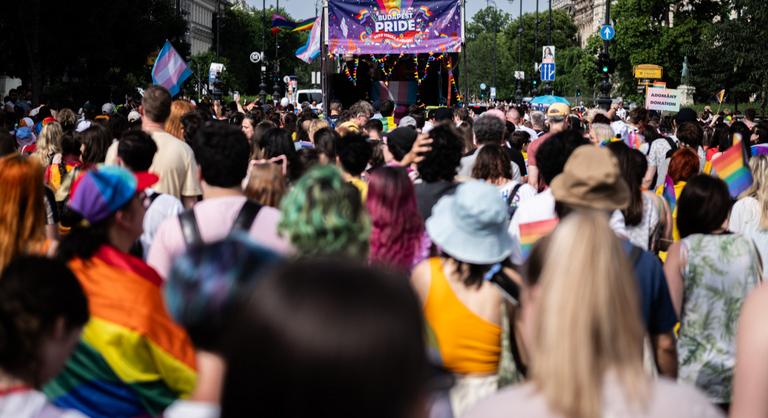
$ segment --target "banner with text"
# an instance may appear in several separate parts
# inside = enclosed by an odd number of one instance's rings
[[[678,112],[680,109],[680,93],[677,89],[649,88],[647,90],[645,106],[647,110],[665,111]]]
[[[336,55],[351,54],[355,55],[368,54],[408,54],[457,52],[461,51],[462,20],[459,0],[330,0],[328,12],[328,42],[329,52]]]

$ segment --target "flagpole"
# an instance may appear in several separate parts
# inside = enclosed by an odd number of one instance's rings
[[[328,50],[327,46],[328,12],[328,0],[323,0],[323,11],[322,9],[323,16],[321,20],[321,77],[321,88],[323,96],[323,113],[326,119],[329,117],[329,110],[330,94],[327,73],[327,58]]]

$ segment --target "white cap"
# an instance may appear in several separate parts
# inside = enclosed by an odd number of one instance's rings
[[[289,103],[289,99],[285,97],[280,100],[280,106],[283,107],[287,107]]]
[[[87,129],[91,127],[91,122],[87,120],[82,120],[77,124],[76,131],[77,133],[82,132]]]
[[[103,114],[111,115],[114,114],[115,110],[115,105],[111,103],[106,103],[102,106],[101,110]]]
[[[128,114],[127,118],[128,122],[132,122],[130,123],[137,121],[141,119],[141,116],[139,112],[135,110],[133,110]]]

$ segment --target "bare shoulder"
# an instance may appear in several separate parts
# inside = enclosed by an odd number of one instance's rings
[[[431,272],[430,259],[426,259],[418,264],[412,271],[411,276],[411,283],[419,298],[424,303],[428,294],[431,278]]]

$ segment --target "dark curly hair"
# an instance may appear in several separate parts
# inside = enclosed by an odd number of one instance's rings
[[[483,115],[474,122],[473,128],[477,143],[482,145],[485,144],[499,144],[504,140],[506,127],[505,123],[502,120],[495,116],[489,115]]]
[[[425,158],[418,165],[418,170],[422,180],[428,183],[442,180],[447,181],[453,181],[461,160],[463,149],[463,142],[461,137],[457,130],[449,124],[439,124],[429,132],[429,136],[433,141],[431,145],[431,150],[424,155]]]
[[[582,136],[579,132],[572,130],[566,130],[555,135],[544,141],[537,150],[536,158],[541,177],[545,184],[549,185],[556,176],[562,173],[566,162],[575,149],[580,146],[589,144],[589,141]]]
[[[78,280],[62,261],[41,257],[22,256],[16,259],[5,268],[0,279],[0,369],[37,388],[41,387],[50,376],[42,376],[45,365],[41,363],[40,352],[43,341],[52,334],[57,322],[63,319],[66,329],[70,331],[84,326],[89,317],[88,302],[85,294]]]
[[[209,185],[219,187],[229,188],[239,186],[246,175],[248,167],[250,150],[248,142],[241,129],[223,122],[209,122],[198,130],[192,145],[197,161],[200,166],[202,178]]]
[[[366,140],[364,136],[357,134],[348,134],[338,142],[337,147],[338,156],[342,169],[353,176],[359,176],[366,168],[368,163],[372,156],[373,152],[372,146]]]

